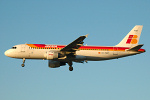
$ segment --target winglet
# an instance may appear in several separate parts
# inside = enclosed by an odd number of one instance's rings
[[[86,34],[85,37],[87,38],[89,34]]]

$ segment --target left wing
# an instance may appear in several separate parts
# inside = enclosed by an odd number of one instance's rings
[[[59,51],[64,52],[74,52],[78,50],[78,48],[80,48],[83,44],[84,42],[83,41],[88,35],[88,34],[84,36],[81,36],[66,46]]]
[[[133,47],[127,50],[128,51],[137,51],[145,44],[140,44],[138,45]]]

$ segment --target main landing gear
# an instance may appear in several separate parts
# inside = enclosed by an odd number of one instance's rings
[[[69,71],[73,71],[72,62],[71,60],[70,62],[68,62],[69,67]]]
[[[23,64],[20,65],[23,67],[25,66],[24,62],[25,64],[25,58],[23,58]]]
[[[69,71],[73,71],[73,67],[71,65],[69,68]]]

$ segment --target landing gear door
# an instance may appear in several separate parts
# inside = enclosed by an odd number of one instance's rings
[[[113,55],[118,55],[118,47],[113,47]]]

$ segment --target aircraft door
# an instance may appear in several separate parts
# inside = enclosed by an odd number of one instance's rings
[[[118,47],[113,47],[113,55],[118,55]]]
[[[30,49],[29,52],[29,57],[33,57],[33,55],[34,49]]]
[[[25,52],[25,45],[21,45],[21,52]]]

